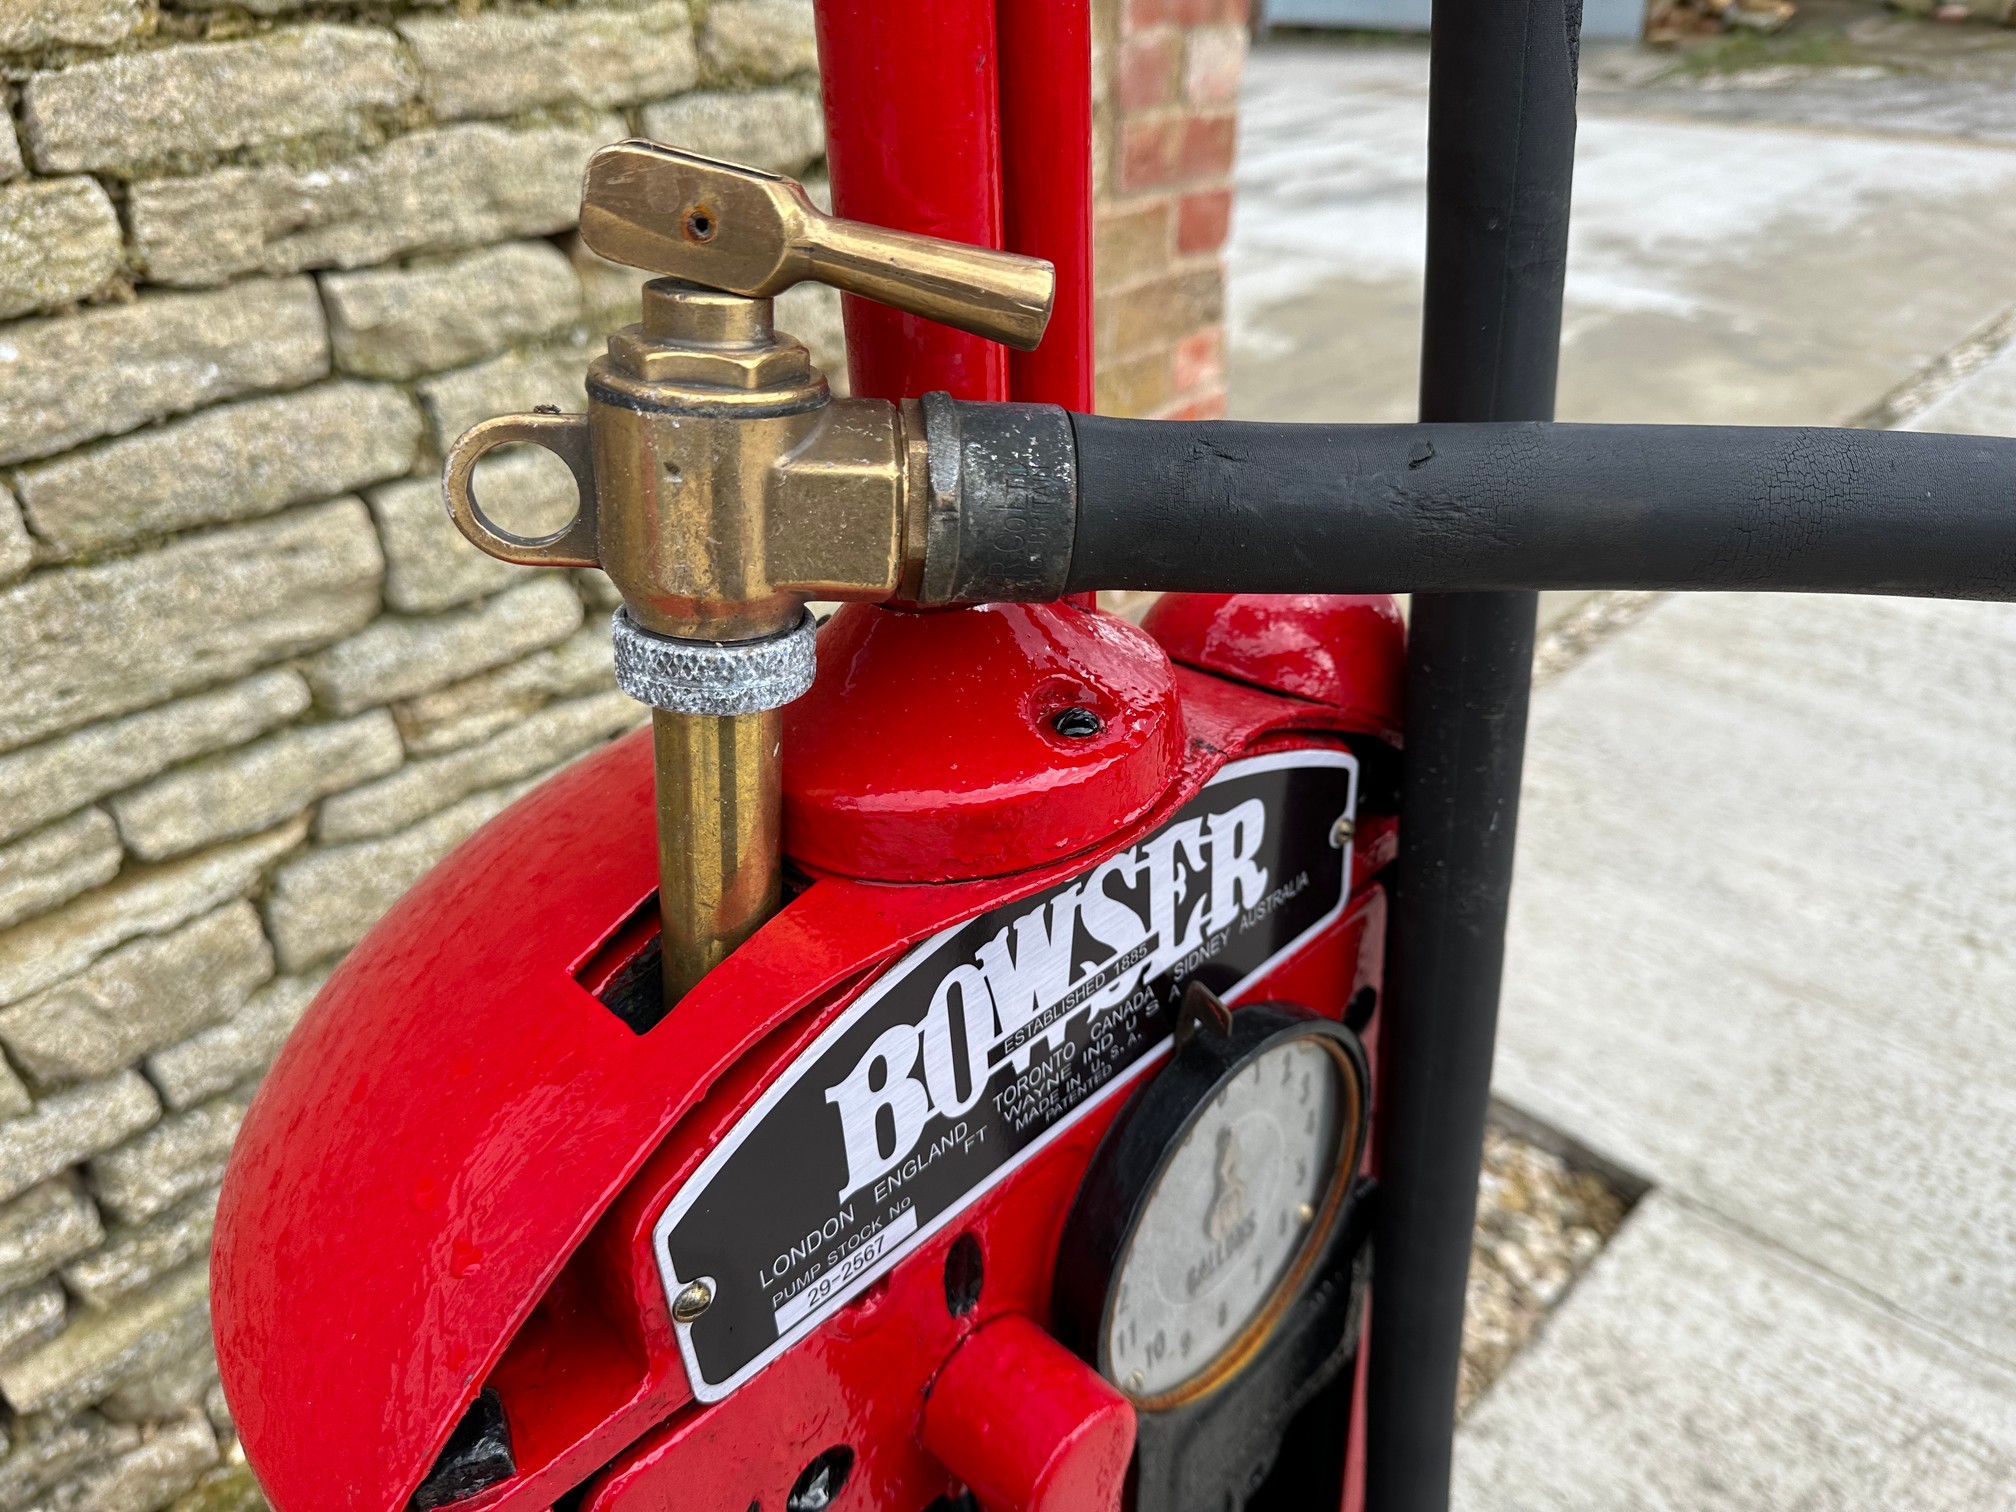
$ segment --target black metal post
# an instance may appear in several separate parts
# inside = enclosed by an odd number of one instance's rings
[[[1522,593],[1417,595],[1411,607],[1407,679],[1407,746],[1381,1089],[1381,1193],[1369,1358],[1368,1512],[1442,1512],[1446,1509],[1467,1270],[1493,1053],[1531,670],[1537,595]],[[1420,412],[1424,421],[1544,420],[1553,418],[1573,160],[1581,0],[1435,0],[1431,64],[1427,269]]]

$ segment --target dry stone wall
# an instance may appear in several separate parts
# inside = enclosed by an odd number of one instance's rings
[[[572,238],[583,161],[598,145],[639,131],[789,173],[817,172],[823,146],[806,0],[503,0],[445,5],[247,0],[0,0],[0,602],[0,1396],[5,1403],[0,1512],[150,1512],[169,1505],[250,1506],[209,1344],[205,1267],[220,1174],[254,1085],[331,966],[431,864],[530,785],[641,719],[611,683],[605,581],[504,567],[468,548],[444,520],[436,483],[442,448],[474,420],[541,404],[582,407],[581,373],[606,329],[634,318],[638,276],[588,255]],[[492,510],[528,523],[572,508],[565,471],[509,454],[484,465]],[[838,363],[837,307],[800,290],[780,320]]]

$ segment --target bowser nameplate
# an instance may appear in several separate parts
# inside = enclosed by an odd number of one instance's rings
[[[654,1228],[654,1248],[668,1297],[703,1279],[714,1301],[695,1321],[677,1327],[695,1396],[717,1401],[818,1324],[1169,1047],[1177,1005],[1193,980],[1229,999],[1340,915],[1347,899],[1349,850],[1332,840],[1338,819],[1354,815],[1358,763],[1343,751],[1306,750],[1233,762],[1155,832],[1063,883],[949,929],[907,953],[789,1064],[674,1196]]]

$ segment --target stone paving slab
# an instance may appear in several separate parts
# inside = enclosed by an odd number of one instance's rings
[[[2006,1512],[2016,1494],[2016,1372],[1904,1321],[1864,1296],[1716,1219],[1656,1193],[1642,1203],[1542,1334],[1473,1413],[1458,1438],[1453,1503],[1458,1512],[1760,1512],[1880,1509],[1884,1512]]]
[[[1527,766],[1496,1087],[1501,1097],[1666,1188],[1704,1205],[1960,1339],[2016,1363],[2016,784],[2016,606],[1798,596],[1674,596],[1536,696]]]
[[[1642,118],[1618,91],[1587,98],[1580,130],[1560,396],[1561,419],[1760,424],[1839,423],[1857,413],[2016,302],[2016,152],[2007,147],[1856,136],[1739,122]],[[1426,53],[1422,48],[1280,43],[1254,49],[1242,101],[1238,204],[1229,251],[1230,364],[1233,413],[1252,418],[1383,421],[1413,418],[1425,220]]]

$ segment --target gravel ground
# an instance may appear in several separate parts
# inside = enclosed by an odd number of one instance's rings
[[[1627,1205],[1599,1176],[1573,1169],[1561,1159],[1494,1126],[1487,1131],[1466,1307],[1464,1348],[1459,1385],[1459,1418],[1513,1359],[1622,1222]]]

